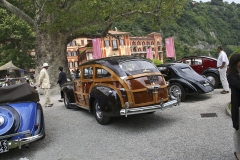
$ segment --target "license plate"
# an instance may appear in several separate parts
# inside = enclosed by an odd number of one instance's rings
[[[150,82],[151,83],[158,81],[159,81],[158,76],[159,75],[150,75],[152,76],[148,76],[148,79]]]
[[[8,150],[7,140],[0,140],[0,153],[7,152]]]

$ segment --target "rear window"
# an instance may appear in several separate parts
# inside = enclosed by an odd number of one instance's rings
[[[184,67],[182,68],[177,70],[177,71],[182,77],[186,77],[184,76],[188,75],[192,77],[197,74],[198,75],[192,68],[188,67]]]
[[[119,65],[122,70],[128,74],[131,75],[139,74],[149,72],[159,72],[159,71],[154,64],[151,63],[147,61],[128,61],[124,62],[120,64]]]

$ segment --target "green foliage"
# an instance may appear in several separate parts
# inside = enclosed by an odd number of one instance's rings
[[[189,0],[184,6],[184,10],[182,15],[178,18],[172,19],[171,23],[161,23],[161,21],[158,21],[159,29],[162,34],[163,40],[168,37],[174,37],[175,43],[175,50],[177,57],[177,59],[185,56],[196,55],[202,55],[209,56],[217,58],[218,56],[216,49],[218,45],[222,45],[227,54],[229,55],[233,53],[237,46],[239,46],[240,28],[240,6],[239,4],[223,2],[219,1],[209,2],[192,3],[192,0]],[[130,31],[133,35],[138,36],[142,36],[152,32],[156,32],[158,30],[151,28],[151,21],[146,20],[142,17],[138,17],[135,21],[129,22],[123,27],[122,23],[116,24],[119,30]],[[174,59],[165,59],[165,56],[164,61],[169,62],[174,61]],[[165,49],[163,49],[163,50],[165,54]]]
[[[147,59],[156,65],[156,66],[162,64],[162,61],[154,58],[154,59],[147,58]]]
[[[0,8],[0,41],[1,45],[0,50],[0,66],[1,66],[8,62],[12,60],[13,63],[17,66],[24,69],[33,68],[34,68],[34,62],[33,57],[32,57],[26,53],[28,53],[34,48],[35,36],[34,32],[32,30],[24,21],[20,19],[15,15],[12,14],[8,12],[4,9]]]

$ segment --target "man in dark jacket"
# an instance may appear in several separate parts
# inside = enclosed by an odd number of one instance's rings
[[[67,80],[65,72],[63,72],[63,67],[59,67],[59,77],[57,82],[59,85],[60,86],[61,98],[61,99],[57,101],[62,102],[63,102],[64,94],[62,90],[61,89],[62,85],[67,82]]]

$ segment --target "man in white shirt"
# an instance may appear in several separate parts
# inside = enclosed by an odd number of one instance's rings
[[[229,63],[228,57],[227,56],[225,52],[224,52],[222,47],[220,46],[218,46],[217,51],[218,49],[219,57],[218,55],[217,65],[220,76],[220,79],[223,87],[223,91],[221,91],[221,94],[224,94],[229,93],[229,86],[226,75],[227,67]]]

